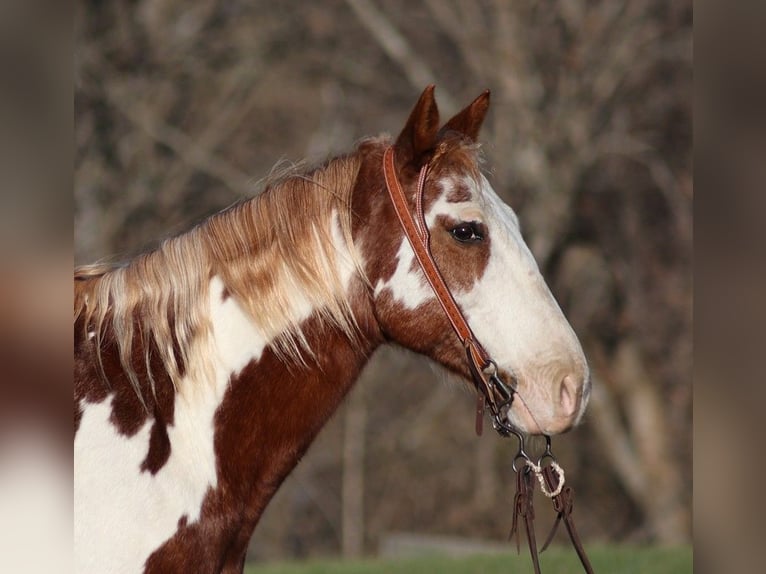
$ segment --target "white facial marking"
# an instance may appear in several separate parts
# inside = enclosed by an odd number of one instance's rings
[[[393,298],[407,309],[415,309],[434,295],[423,274],[417,269],[413,270],[413,262],[416,261],[414,252],[407,239],[403,237],[396,256],[398,263],[393,275],[387,281],[379,280],[375,287],[374,293],[375,297],[379,296],[384,289],[389,289]]]
[[[169,458],[155,475],[139,470],[149,451],[149,438],[154,421],[151,417],[131,438],[120,434],[111,421],[113,394],[100,403],[81,403],[82,417],[74,443],[74,462],[75,568],[77,572],[118,574],[143,572],[146,559],[177,531],[179,520],[186,515],[189,526],[198,520],[205,496],[218,482],[214,446],[215,414],[223,399],[231,378],[251,362],[259,359],[270,341],[232,297],[223,298],[224,286],[219,277],[213,277],[209,290],[209,310],[211,319],[215,373],[212,381],[183,380],[178,386],[185,391],[176,395],[174,406],[174,423],[166,428],[172,449]],[[338,256],[338,275],[343,285],[347,288],[356,270],[334,215],[333,236]],[[292,320],[306,320],[313,312],[309,297],[304,293],[290,292],[291,306],[295,313]]]
[[[538,421],[543,425],[555,417],[554,410],[559,401],[557,384],[570,372],[587,376],[587,366],[578,340],[540,273],[536,261],[522,238],[517,216],[496,194],[486,179],[482,177],[478,196],[483,208],[491,240],[491,253],[483,275],[470,291],[456,294],[457,299],[478,339],[501,368],[505,368],[518,377],[523,400],[532,412],[531,418],[521,404],[511,412],[512,422],[526,430],[538,432],[545,429],[535,428]]]
[[[387,281],[379,280],[375,287],[374,294],[376,298],[385,289],[389,289],[394,300],[409,310],[414,309],[435,296],[417,262],[415,254],[407,238],[403,236],[396,255],[397,265],[393,275]],[[454,183],[449,180],[440,183],[442,192],[435,202],[431,205],[425,216],[427,227],[432,228],[438,216],[447,215],[457,220],[463,219],[467,215],[472,220],[482,221],[480,212],[473,203],[467,202],[454,203],[446,200],[453,187]]]
[[[511,372],[518,378],[520,399],[509,414],[512,424],[525,431],[538,432],[546,430],[545,425],[556,418],[556,407],[560,402],[560,381],[569,373],[587,379],[587,365],[578,340],[540,273],[536,261],[522,237],[517,216],[497,195],[485,177],[481,176],[478,182],[468,177],[444,179],[440,184],[442,192],[426,214],[427,225],[432,229],[439,216],[447,216],[456,221],[478,221],[487,225],[490,241],[490,257],[482,275],[470,289],[454,289],[453,293],[475,335],[501,369]],[[375,296],[388,288],[394,299],[410,311],[435,297],[420,268],[413,265],[414,254],[407,239],[403,238],[397,254],[397,267],[391,278],[376,285]],[[449,202],[447,198],[458,185],[471,191],[471,200],[462,202]],[[582,414],[586,402],[582,400],[577,418]]]

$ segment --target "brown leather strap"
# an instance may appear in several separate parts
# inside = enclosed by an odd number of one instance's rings
[[[481,436],[483,433],[484,417],[484,413],[486,406],[486,399],[481,392],[477,392],[476,414],[475,425],[475,432],[477,436]]]
[[[593,570],[575,527],[572,516],[573,504],[573,491],[570,486],[566,486],[562,489],[560,494],[552,498],[554,508],[557,512],[557,517],[552,529],[547,538],[541,550],[542,552],[548,547],[554,536],[560,522],[563,521],[567,529],[569,536],[584,569],[587,574],[593,574]],[[554,491],[558,485],[559,481],[559,477],[551,466],[543,468],[543,477],[549,490]]]
[[[516,534],[516,542],[517,552],[520,552],[519,531],[519,518],[523,518],[526,532],[528,545],[534,568],[535,574],[540,574],[540,568],[535,535],[534,522],[533,489],[532,475],[528,468],[525,467],[517,472],[517,491],[514,498],[514,514],[511,529],[509,535],[509,540]]]
[[[398,219],[426,278],[452,327],[465,349],[468,363],[477,388],[480,392],[477,404],[476,433],[481,434],[485,407],[489,403],[495,417],[496,429],[500,418],[499,395],[508,405],[515,389],[508,389],[497,377],[495,364],[475,337],[444,280],[433,258],[430,247],[430,233],[425,220],[423,197],[428,168],[427,164],[422,167],[419,173],[415,196],[415,212],[417,217],[413,218],[406,197],[396,174],[394,152],[393,147],[385,149],[383,160],[383,171],[387,189]],[[509,539],[516,533],[517,549],[519,549],[519,518],[523,518],[535,574],[540,574],[540,570],[534,526],[533,485],[532,473],[527,466],[517,472],[517,490],[514,500],[514,515]],[[580,559],[587,573],[592,574],[592,570],[571,519],[571,488],[566,487],[552,500],[558,513],[556,523],[543,548],[547,547],[559,522],[564,522]],[[545,480],[550,491],[554,491],[559,479],[550,466],[543,470]],[[507,427],[508,432],[504,436],[518,433]]]
[[[387,188],[398,218],[407,238],[426,277],[454,330],[464,345],[470,339],[475,347],[479,348],[471,330],[464,318],[434,261],[430,249],[430,237],[425,220],[422,205],[422,197],[427,169],[427,164],[421,169],[416,196],[416,204],[419,208],[418,223],[412,217],[407,200],[396,174],[393,147],[388,147],[384,155],[384,175]],[[480,352],[485,362],[488,358],[482,348]]]
[[[443,278],[433,258],[430,247],[430,234],[426,224],[423,206],[423,196],[428,167],[427,163],[420,169],[415,198],[417,219],[413,219],[406,197],[396,174],[394,151],[393,147],[388,147],[384,153],[383,170],[387,189],[398,219],[432,290],[459,339],[465,348],[476,384],[483,387],[482,391],[489,401],[495,402],[493,387],[484,371],[492,364],[488,354],[476,339]]]

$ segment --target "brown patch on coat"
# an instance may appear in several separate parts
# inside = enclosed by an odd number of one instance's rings
[[[361,143],[360,148],[365,154],[365,159],[360,166],[358,179],[352,197],[352,211],[354,215],[352,222],[352,234],[366,264],[365,272],[373,288],[380,281],[387,281],[394,273],[398,262],[396,255],[403,236],[402,230],[392,205],[382,177],[382,169],[383,153],[389,142],[384,140],[374,140]],[[406,176],[408,180],[401,181],[402,185],[413,185],[417,174],[414,170],[407,170]],[[376,222],[374,229],[369,223]],[[414,200],[410,206],[414,210]]]
[[[133,363],[146,404],[143,404],[128,380],[120,361],[116,344],[109,336],[108,327],[102,343],[101,362],[103,366],[103,377],[100,371],[96,354],[96,337],[88,337],[88,331],[79,320],[75,325],[74,390],[74,412],[75,436],[78,431],[83,414],[89,404],[110,400],[112,409],[110,420],[120,434],[130,437],[136,434],[150,418],[154,420],[150,435],[146,457],[142,463],[141,469],[155,474],[169,459],[171,447],[166,428],[174,422],[175,389],[156,352],[149,351],[151,359],[149,366],[154,383],[154,390],[152,390],[144,355],[144,349],[140,334],[136,334],[133,347]]]
[[[155,475],[165,464],[169,459],[171,451],[171,444],[168,435],[166,423],[160,418],[155,420],[150,433],[149,448],[146,457],[140,467],[141,471],[147,471]]]
[[[434,259],[445,281],[454,294],[471,290],[483,276],[489,261],[491,253],[491,236],[487,233],[482,241],[473,243],[460,243],[452,237],[450,230],[460,222],[446,215],[436,217],[431,234],[431,245]]]
[[[383,153],[389,142],[375,140],[361,144],[360,148],[367,155],[360,168],[357,183],[352,197],[354,218],[352,231],[368,266],[366,270],[370,283],[374,286],[380,281],[386,282],[392,277],[398,264],[396,255],[404,235],[394,210],[382,176]],[[480,173],[476,148],[455,135],[450,135],[440,142],[430,161],[423,201],[425,213],[437,201],[444,191],[438,182],[450,180],[454,183],[449,192],[448,201],[453,202],[471,201],[471,191],[464,178],[478,178]],[[448,256],[460,254],[449,248],[443,255],[438,253],[447,243],[433,239],[441,236],[441,229],[437,224],[432,231],[432,250],[436,261],[442,260],[444,275],[464,275],[456,269],[462,265],[461,259]],[[407,197],[410,213],[415,213],[415,189],[420,171],[410,164],[399,168],[399,179]],[[371,221],[377,222],[374,227],[367,225]],[[448,267],[455,267],[453,272]]]
[[[150,555],[146,563],[145,573],[190,572],[241,572],[249,540],[265,506],[350,389],[373,350],[381,341],[376,329],[366,330],[375,325],[361,285],[355,297],[357,311],[365,332],[361,347],[337,329],[323,325],[315,315],[305,323],[304,330],[313,348],[323,350],[317,354],[318,363],[306,369],[297,369],[284,364],[271,347],[266,349],[258,362],[253,361],[231,379],[230,385],[215,416],[215,445],[218,479],[217,487],[208,492],[203,503],[199,520],[191,524],[181,521],[175,534]]]
[[[472,200],[472,194],[470,189],[466,182],[460,179],[453,180],[453,185],[447,196],[447,202],[456,203],[468,202]]]

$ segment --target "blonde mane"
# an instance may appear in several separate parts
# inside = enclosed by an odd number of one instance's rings
[[[150,385],[154,389],[149,353],[151,342],[175,386],[183,379],[207,379],[212,374],[209,304],[211,278],[220,277],[227,295],[235,298],[282,357],[305,362],[304,353],[312,354],[301,330],[301,319],[291,305],[291,296],[299,292],[323,318],[353,338],[357,328],[337,269],[345,262],[339,260],[337,233],[338,226],[355,268],[361,273],[361,265],[351,239],[351,196],[361,162],[359,153],[338,157],[307,173],[290,175],[268,185],[262,193],[213,216],[185,234],[164,241],[156,250],[139,256],[123,266],[87,265],[75,269],[74,319],[94,342],[102,376],[101,351],[109,339],[116,343],[122,368],[143,402],[134,356],[137,341],[141,344]]]

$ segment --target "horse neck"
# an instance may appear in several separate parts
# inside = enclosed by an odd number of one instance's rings
[[[355,285],[352,297],[358,302],[354,307],[359,331],[353,338],[318,313],[312,314],[301,326],[306,346],[312,351],[305,355],[303,362],[286,360],[278,349],[270,345],[265,346],[260,355],[229,376],[226,385],[227,389],[214,417],[216,462],[220,487],[212,497],[219,498],[211,507],[247,508],[246,530],[254,527],[270,498],[304,453],[319,431],[339,405],[350,389],[372,353],[381,342],[369,306],[364,304],[365,296],[361,285]]]
[[[313,349],[313,356],[306,358],[306,365],[286,364],[273,347],[266,348],[259,359],[248,364],[238,373],[231,376],[228,391],[218,411],[216,425],[219,462],[226,460],[231,467],[239,466],[243,477],[257,477],[259,488],[268,485],[275,487],[296,462],[350,389],[379,341],[366,336],[353,340],[334,326],[329,325],[317,316],[312,316],[303,327],[307,342]]]
[[[177,532],[147,559],[147,572],[177,571],[179,563],[187,564],[186,572],[206,567],[192,562],[219,553],[229,563],[241,565],[250,536],[267,503],[352,386],[368,358],[381,341],[364,286],[358,281],[349,286],[358,332],[352,337],[320,313],[312,313],[300,327],[311,354],[304,357],[305,361],[286,361],[273,345],[266,345],[236,370],[224,369],[226,356],[220,348],[227,344],[240,346],[240,357],[253,352],[253,341],[240,337],[245,334],[237,319],[235,299],[216,294],[231,314],[218,313],[214,325],[216,380],[185,381],[177,393],[167,376],[160,376],[160,364],[153,362],[157,392],[145,394],[151,415],[142,408],[131,385],[122,377],[114,346],[105,348],[104,368],[112,386],[106,387],[95,372],[86,337],[77,344],[75,374],[76,433],[81,419],[86,428],[93,429],[96,422],[113,428],[121,437],[117,452],[135,451],[146,458],[139,464],[141,474],[156,475],[157,485],[181,484],[185,487],[167,491],[183,502],[167,501],[168,508],[182,508]],[[79,450],[89,445],[87,432]],[[200,558],[197,547],[207,549]],[[237,355],[231,348],[228,357]]]
[[[369,286],[356,272],[346,282],[345,294],[351,313],[352,332],[338,323],[332,314],[315,308],[300,323],[297,353],[286,359],[284,344],[264,344],[249,361],[236,354],[247,356],[248,350],[240,346],[227,360],[234,360],[226,385],[228,389],[216,414],[216,450],[221,480],[228,483],[224,490],[248,506],[253,528],[269,499],[287,474],[291,471],[317,434],[350,390],[371,355],[384,339],[374,314]],[[213,334],[221,355],[227,354],[226,345],[253,344],[254,337],[248,337],[235,302],[221,297],[219,313],[214,312]],[[347,266],[351,257],[350,253],[341,253],[336,263]],[[366,193],[365,185],[360,181],[354,193],[358,197]],[[339,251],[344,251],[344,243],[337,237]],[[303,299],[303,294],[295,292],[296,303]],[[338,270],[338,276],[349,274],[347,270]],[[217,298],[212,288],[211,299]]]

